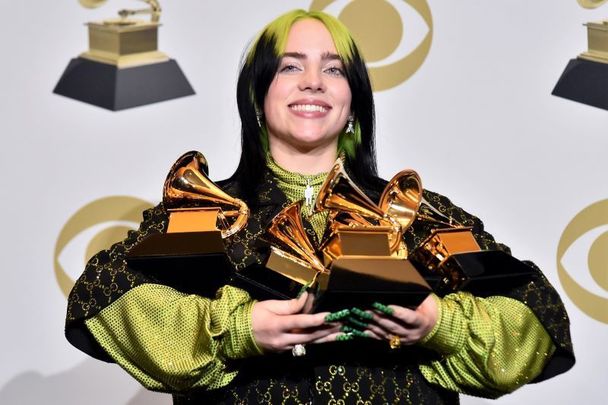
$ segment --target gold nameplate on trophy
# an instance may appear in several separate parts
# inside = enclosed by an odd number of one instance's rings
[[[389,234],[392,228],[379,226],[362,228],[358,229],[346,226],[341,226],[333,231],[333,237],[324,244],[322,251],[324,263],[328,265],[340,256],[351,255],[388,256],[392,255],[389,248]]]
[[[217,221],[219,214],[220,216],[221,209],[216,207],[200,208],[174,209],[168,210],[169,214],[167,233],[201,232],[213,230],[217,230]]]

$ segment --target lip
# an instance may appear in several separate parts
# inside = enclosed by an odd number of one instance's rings
[[[306,98],[304,99],[300,99],[288,104],[289,111],[297,116],[307,118],[318,118],[326,116],[332,108],[331,105],[321,100],[315,99]],[[325,111],[314,110],[310,111],[300,110],[295,110],[293,107],[297,105],[308,105],[322,107]]]

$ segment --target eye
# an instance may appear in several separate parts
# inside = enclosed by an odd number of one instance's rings
[[[297,72],[301,70],[299,67],[294,64],[289,63],[281,65],[279,72],[284,73],[288,73]]]
[[[333,67],[329,67],[324,70],[327,73],[333,76],[339,77],[343,77],[344,75],[344,71],[342,68],[335,66],[331,66]]]
[[[604,323],[608,323],[608,200],[604,200],[587,207],[575,216],[565,229],[558,244],[557,259],[558,274],[562,285],[567,295],[581,310],[594,319]]]
[[[433,34],[433,23],[431,11],[427,0],[410,1],[406,0],[379,0],[371,2],[340,0],[327,1],[314,0],[310,8],[314,10],[324,11],[339,18],[349,29],[352,33],[365,58],[375,91],[385,90],[396,86],[408,80],[422,65],[430,50]]]
[[[98,251],[109,248],[112,244],[125,238],[129,230],[136,229],[142,218],[141,211],[151,207],[150,203],[133,197],[115,196],[100,199],[87,204],[70,217],[59,234],[56,242],[54,256],[54,269],[58,284],[66,297],[73,285],[75,279],[82,273],[85,263]]]

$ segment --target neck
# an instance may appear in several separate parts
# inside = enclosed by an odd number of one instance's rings
[[[288,171],[303,174],[315,174],[329,172],[333,166],[337,158],[337,144],[330,147],[321,148],[304,151],[289,147],[284,144],[275,142],[270,142],[270,152],[273,159],[279,166]]]

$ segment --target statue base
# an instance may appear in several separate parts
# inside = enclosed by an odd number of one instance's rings
[[[78,57],[71,60],[53,91],[54,93],[114,111],[126,109],[196,94],[175,60],[171,59],[167,61],[126,68],[119,68],[113,65],[90,60],[82,57]]]

